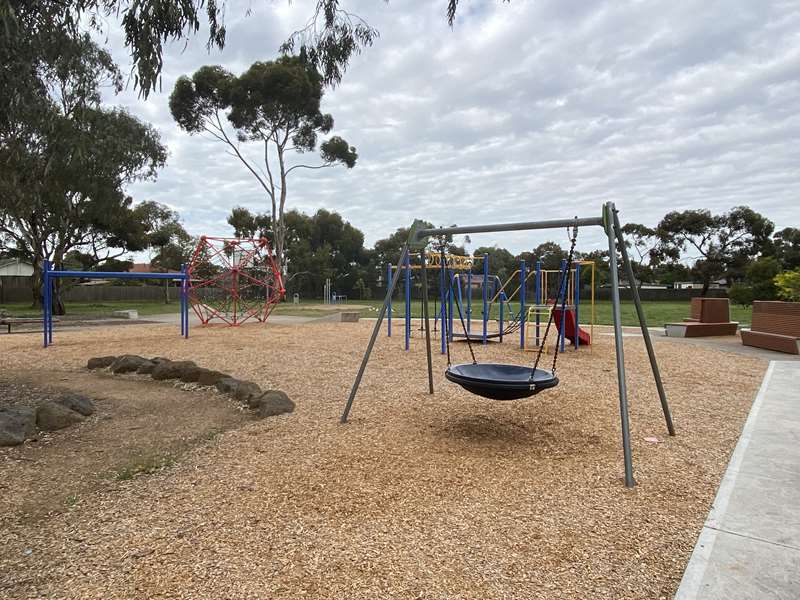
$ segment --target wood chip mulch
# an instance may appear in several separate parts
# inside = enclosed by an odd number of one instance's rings
[[[4,367],[19,369],[48,366],[55,371],[82,369],[89,356],[127,353],[185,359],[287,392],[298,405],[295,413],[253,423],[220,436],[218,443],[193,452],[167,471],[120,484],[113,494],[96,493],[66,512],[31,525],[0,519],[0,598],[417,598],[422,599],[669,598],[673,595],[764,372],[767,362],[690,345],[662,342],[655,344],[679,436],[668,437],[641,340],[625,337],[636,489],[624,488],[614,354],[611,336],[597,334],[594,349],[564,354],[559,361],[560,386],[524,402],[493,402],[474,397],[444,380],[445,358],[435,354],[436,395],[427,395],[423,339],[414,337],[411,352],[402,351],[402,337],[380,338],[348,425],[338,421],[370,332],[371,322],[348,324],[193,329],[189,341],[178,338],[176,325],[57,331],[56,345],[44,351],[35,336],[11,336],[0,341]],[[534,358],[509,342],[476,349],[483,360],[524,363]],[[460,363],[468,360],[467,348],[456,344],[452,350]]]

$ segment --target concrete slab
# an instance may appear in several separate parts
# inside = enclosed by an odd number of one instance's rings
[[[716,599],[800,598],[800,454],[797,450],[800,439],[800,397],[797,392],[800,385],[800,363],[792,361],[772,361],[769,367],[730,461],[711,510],[691,557],[676,597],[681,600]]]

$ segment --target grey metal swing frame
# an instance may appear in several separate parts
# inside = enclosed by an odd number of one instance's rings
[[[669,435],[674,436],[675,430],[644,312],[641,303],[632,266],[629,259],[616,207],[611,201],[603,205],[601,217],[593,217],[441,228],[422,228],[415,222],[402,249],[398,265],[388,286],[385,298],[340,420],[346,423],[385,316],[388,304],[397,284],[402,267],[411,248],[419,248],[427,245],[429,236],[567,228],[575,226],[582,227],[601,226],[606,233],[608,240],[612,294],[612,308],[624,466],[626,487],[635,487],[630,437],[630,426],[621,319],[617,251],[621,257],[626,276],[629,282],[633,300]],[[425,326],[428,384],[430,394],[434,393],[427,287],[427,274],[424,251],[421,255],[421,270],[423,293],[423,318]]]

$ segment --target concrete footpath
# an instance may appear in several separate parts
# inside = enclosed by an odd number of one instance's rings
[[[800,599],[800,361],[772,361],[769,367],[721,483],[715,500],[689,562],[676,597],[680,600]]]

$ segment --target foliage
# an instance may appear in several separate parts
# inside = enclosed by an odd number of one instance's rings
[[[687,251],[694,253],[695,264],[694,271],[703,283],[702,295],[706,293],[712,281],[723,277],[729,280],[741,275],[744,268],[749,261],[771,246],[770,236],[774,227],[773,223],[748,207],[738,207],[723,215],[713,215],[706,209],[669,212],[654,229],[660,241],[653,254],[661,261],[676,261]]]
[[[495,245],[490,247],[479,247],[473,252],[473,256],[478,257],[482,257],[488,254],[490,267],[490,276],[498,276],[502,285],[519,267],[520,261],[505,248],[501,248]],[[482,266],[482,262],[476,264],[478,264]]]
[[[761,257],[754,261],[747,267],[745,280],[750,286],[752,291],[753,299],[758,300],[773,300],[777,298],[778,291],[773,280],[781,272],[780,265],[776,258],[768,256],[766,257]]]
[[[106,85],[118,90],[119,74],[109,55],[85,36],[53,60],[50,70],[43,72],[39,81],[44,87],[36,89],[7,114],[0,124],[3,143],[0,147],[0,245],[31,262],[35,270],[32,285],[34,305],[40,301],[42,260],[51,260],[59,268],[71,252],[81,252],[84,266],[92,266],[130,251],[147,247],[147,229],[141,209],[133,207],[132,199],[124,192],[126,184],[141,179],[152,179],[166,160],[166,152],[155,130],[124,111],[100,106],[100,89]],[[59,315],[64,311],[59,295],[60,279],[56,284],[55,309]]]
[[[357,150],[340,137],[334,136],[319,144],[321,164],[310,165],[299,162],[290,165],[291,158],[317,149],[319,134],[328,134],[333,128],[333,116],[320,112],[320,104],[323,93],[323,79],[317,70],[299,57],[284,56],[274,61],[256,62],[238,78],[219,66],[203,66],[190,77],[184,76],[178,79],[169,101],[171,113],[179,126],[191,134],[207,133],[226,146],[230,154],[236,157],[264,190],[271,203],[270,225],[276,258],[284,272],[287,266],[284,257],[287,232],[285,213],[288,190],[288,176],[297,169],[319,169],[340,165],[352,168],[357,160]],[[249,141],[263,144],[263,172],[246,155],[241,144]],[[236,229],[239,224],[237,214],[231,214]],[[236,135],[229,133],[226,122],[234,129]]]
[[[790,270],[800,268],[800,229],[789,227],[775,233],[773,237],[774,250],[774,254],[780,263],[782,268]]]
[[[794,302],[800,302],[800,268],[784,272],[776,275],[774,282],[778,290],[778,294],[781,299]]]
[[[735,283],[728,289],[728,297],[732,303],[744,306],[751,306],[754,299],[753,287],[742,283]]]

